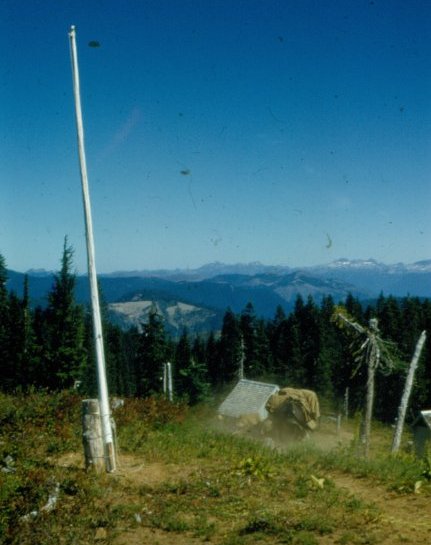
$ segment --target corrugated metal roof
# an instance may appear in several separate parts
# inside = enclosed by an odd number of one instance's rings
[[[247,414],[258,414],[263,421],[268,415],[265,405],[270,396],[280,389],[278,385],[249,380],[245,379],[241,379],[220,406],[218,410],[219,414],[231,417],[238,417]]]
[[[425,411],[420,411],[423,419],[427,425],[430,429],[431,431],[431,410],[427,410]]]
[[[431,430],[431,410],[424,410],[419,412],[419,414],[412,424],[412,427],[419,426],[423,426],[424,422],[426,426]]]

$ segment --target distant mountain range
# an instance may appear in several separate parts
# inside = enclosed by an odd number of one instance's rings
[[[398,297],[409,295],[421,297],[431,297],[431,259],[410,264],[385,265],[374,260],[354,260],[340,259],[329,264],[303,268],[293,268],[282,266],[267,266],[258,262],[229,265],[221,263],[211,263],[196,269],[125,271],[100,275],[99,280],[104,300],[108,304],[112,320],[124,327],[139,325],[145,321],[152,301],[164,317],[167,328],[174,335],[179,334],[185,326],[195,332],[219,329],[224,312],[228,306],[235,312],[240,312],[248,302],[252,302],[257,315],[268,318],[273,316],[277,305],[281,305],[287,313],[292,309],[298,293],[306,299],[310,294],[318,304],[325,295],[331,295],[335,301],[343,300],[349,292],[361,300],[375,299],[381,292]],[[30,294],[33,305],[45,305],[53,281],[54,273],[41,270],[28,270]],[[76,298],[79,303],[86,303],[90,300],[87,276],[77,276]],[[8,288],[19,294],[22,290],[24,274],[8,270]]]

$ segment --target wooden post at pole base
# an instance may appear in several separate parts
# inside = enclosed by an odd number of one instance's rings
[[[82,401],[82,424],[83,432],[82,436],[83,442],[85,461],[85,466],[86,470],[93,470],[99,473],[105,471],[105,457],[100,408],[98,399],[87,399]]]

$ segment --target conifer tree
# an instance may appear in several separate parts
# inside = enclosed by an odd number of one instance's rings
[[[32,322],[34,339],[32,364],[31,379],[31,384],[37,387],[46,387],[47,383],[46,374],[47,365],[45,359],[45,354],[47,350],[48,342],[48,334],[46,320],[46,312],[39,304],[34,310],[32,314],[33,316]]]
[[[387,339],[396,342],[399,340],[402,328],[402,321],[401,310],[397,300],[392,296],[385,297],[381,293],[376,303],[375,315],[378,319],[382,333]]]
[[[255,350],[256,372],[256,378],[273,377],[273,363],[267,330],[268,331],[267,325],[264,319],[258,319],[255,326]]]
[[[276,309],[274,317],[273,322],[274,327],[277,327],[282,321],[286,319],[286,314],[282,306],[280,305],[278,305]]]
[[[279,377],[283,385],[293,387],[304,387],[305,381],[305,369],[303,363],[303,358],[301,348],[301,338],[299,322],[296,315],[292,314],[279,325],[279,331],[277,344],[274,358],[275,362],[275,372]]]
[[[111,395],[130,396],[136,394],[135,366],[137,342],[137,330],[123,332],[120,327],[110,321],[109,314],[109,309],[99,282],[98,286],[104,342],[104,349],[108,390]],[[82,383],[80,387],[80,392],[92,396],[98,396],[97,369],[93,338],[94,332],[92,320],[91,309],[88,307],[85,317],[85,344],[88,354],[87,364],[82,373]]]
[[[192,351],[188,331],[185,327],[179,339],[176,347],[175,356],[175,367],[177,374],[181,369],[189,367],[190,362],[192,355]]]
[[[2,377],[4,383],[8,385],[7,389],[11,390],[15,388],[25,389],[29,383],[29,361],[28,342],[26,338],[26,322],[23,301],[13,292],[9,294],[8,307],[8,322],[7,326],[8,332],[8,340],[7,344],[8,348],[7,365],[8,369]]]
[[[7,271],[4,257],[0,253],[0,371],[2,379],[1,383],[4,390],[11,386],[10,385],[8,378],[10,374],[9,361],[9,322],[8,317],[9,313],[8,304],[8,295],[6,286],[7,278]]]
[[[422,407],[431,407],[431,342],[426,342],[424,348],[418,370],[420,369],[420,376],[423,383],[423,395],[420,400],[416,392],[413,393],[411,406],[414,415],[416,416],[417,412],[420,408],[415,402],[413,396],[416,395],[416,399],[422,403]],[[423,330],[426,330],[429,336],[431,333],[431,300],[427,299],[422,302],[421,309],[421,326]]]
[[[104,331],[106,350],[106,361],[109,393],[121,396],[131,396],[134,392],[134,371],[129,358],[127,356],[127,351],[125,345],[125,336],[119,327],[107,321],[104,327]]]
[[[22,324],[21,301],[15,293],[11,292],[8,296],[8,300],[7,304],[8,312],[4,321],[6,334],[5,344],[5,348],[2,373],[2,380],[5,391],[11,391],[20,386],[22,377],[21,356]]]
[[[402,300],[402,322],[400,334],[398,340],[400,347],[405,354],[411,354],[415,346],[422,329],[421,326],[421,305],[418,298],[409,296]]]
[[[35,341],[33,322],[33,314],[30,307],[29,286],[28,274],[24,276],[23,296],[21,306],[21,319],[22,335],[21,358],[21,366],[24,371],[25,375],[23,379],[25,386],[34,383],[35,370],[37,367],[38,362]]]
[[[148,322],[144,324],[137,352],[136,367],[136,377],[137,395],[141,397],[156,394],[161,392],[162,388],[163,364],[168,361],[169,351],[169,347],[162,319],[158,312],[154,304],[149,313]]]
[[[16,388],[25,389],[31,385],[39,386],[46,385],[46,380],[40,382],[41,377],[45,377],[45,369],[41,369],[42,350],[46,350],[46,326],[44,313],[40,307],[33,313],[30,308],[29,299],[28,276],[24,275],[23,295],[21,299],[13,292],[8,294],[6,288],[7,275],[3,257],[0,254],[0,367],[2,375],[2,389],[12,390]],[[40,329],[40,339],[37,339],[34,328],[37,319],[37,325]]]
[[[282,323],[286,320],[286,315],[281,305],[278,305],[276,309],[275,314],[273,319],[268,321],[266,326],[268,341],[272,359],[274,365],[274,369],[278,369],[278,364],[276,355],[277,351],[277,347]]]
[[[207,365],[208,373],[208,377],[210,382],[213,387],[217,387],[221,382],[220,377],[220,343],[215,337],[214,332],[211,331],[206,342],[205,351],[205,360]]]
[[[1,318],[0,332],[4,331],[0,336],[4,336],[1,350],[3,350],[2,381],[4,390],[12,390],[16,388],[25,390],[29,385],[33,383],[33,376],[34,354],[35,349],[32,322],[32,315],[29,307],[28,284],[28,278],[25,274],[24,279],[23,298],[19,298],[14,292],[7,294],[7,298],[4,306],[0,303],[0,307],[7,308],[7,313]]]
[[[84,343],[87,353],[85,365],[81,370],[79,392],[87,397],[94,398],[98,397],[98,387],[97,370],[96,357],[93,337],[94,333],[92,317],[90,309],[87,307],[84,318]],[[106,356],[106,350],[105,352],[105,358]]]
[[[365,320],[362,306],[359,300],[352,295],[353,294],[349,292],[345,300],[344,306],[348,314],[360,322],[362,322]]]
[[[135,362],[136,362],[141,340],[141,335],[136,327],[131,327],[127,332],[122,332],[123,340],[123,347],[125,362],[125,395],[135,396],[137,393],[137,384],[136,367]]]
[[[84,313],[83,308],[75,303],[74,295],[76,276],[72,271],[73,259],[73,250],[65,236],[60,271],[55,276],[53,287],[48,297],[49,302],[46,312],[47,343],[44,351],[45,367],[45,374],[43,382],[51,389],[61,389],[73,387],[75,381],[79,379],[86,362],[87,354],[84,344]]]
[[[342,358],[342,348],[339,333],[331,322],[335,306],[332,298],[329,296],[323,298],[318,317],[319,339],[319,344],[320,348],[316,364],[314,380],[314,385],[317,393],[327,398],[331,398],[334,392],[333,379],[333,370],[337,361]],[[344,389],[343,391],[339,393],[344,393]]]
[[[193,355],[193,351],[191,346],[187,329],[184,329],[176,348],[175,360],[176,390],[179,395],[186,398],[191,405],[193,405],[208,398],[210,389],[207,370],[205,363],[196,359]]]
[[[200,335],[196,335],[193,342],[192,349],[192,357],[197,361],[204,363],[206,363],[206,350],[205,343],[201,336]]]
[[[319,321],[319,311],[310,295],[305,306],[301,297],[298,297],[295,307],[294,315],[298,324],[300,339],[300,348],[302,357],[303,375],[304,382],[301,387],[317,389],[317,378],[316,371],[320,350]]]
[[[260,367],[256,351],[256,325],[257,321],[253,306],[251,302],[249,302],[241,313],[239,324],[241,335],[241,347],[243,362],[244,376],[250,379],[256,378],[261,374],[262,370]]]
[[[241,357],[241,330],[237,318],[229,307],[224,315],[220,343],[220,364],[217,370],[217,384],[226,384],[238,378],[239,374],[239,368]]]

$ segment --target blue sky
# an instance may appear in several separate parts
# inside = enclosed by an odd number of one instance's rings
[[[329,262],[338,258],[374,258],[385,263],[410,262],[430,258],[431,166],[430,144],[431,98],[431,5],[428,1],[296,0],[156,0],[98,1],[0,0],[0,117],[0,251],[10,268],[22,271],[32,268],[58,269],[65,234],[75,249],[75,265],[81,274],[87,270],[68,37],[70,24],[76,25],[89,178],[95,232],[96,260],[99,273],[119,270],[196,267],[211,261],[250,262],[304,266]],[[99,41],[100,47],[89,47],[91,41]]]

